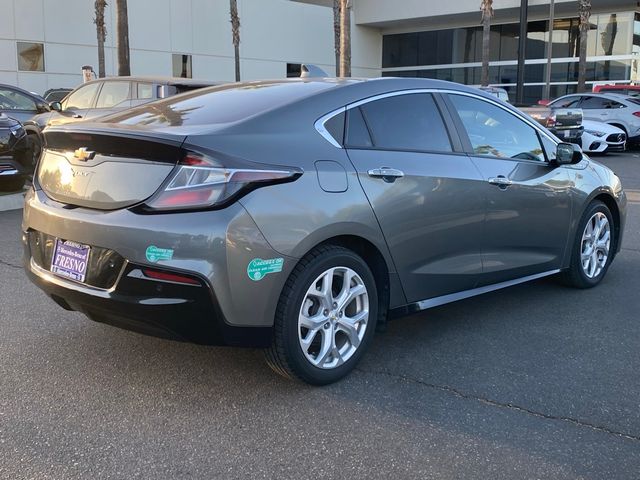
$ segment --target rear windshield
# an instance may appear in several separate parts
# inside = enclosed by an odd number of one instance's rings
[[[152,126],[187,126],[221,124],[239,121],[298,100],[334,86],[332,82],[282,82],[247,84],[239,86],[232,84],[225,86],[202,89],[148,104],[117,114],[105,117],[104,121],[129,125]]]

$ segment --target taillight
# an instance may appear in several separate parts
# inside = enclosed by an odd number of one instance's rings
[[[546,126],[547,128],[551,128],[555,126],[556,124],[556,115],[554,114],[552,114],[548,116],[546,120]]]
[[[635,111],[637,112],[633,112],[633,115],[637,117],[640,117],[640,111]]]
[[[302,170],[294,167],[265,166],[246,162],[237,168],[221,166],[219,162],[203,155],[192,153],[188,153],[180,162],[172,174],[162,187],[146,204],[147,208],[153,210],[173,210],[215,208],[223,206],[254,189],[263,186],[293,181],[303,174]]]

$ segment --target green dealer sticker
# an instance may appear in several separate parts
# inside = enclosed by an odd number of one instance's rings
[[[166,260],[171,260],[174,252],[173,249],[169,249],[161,248],[151,245],[146,250],[146,257],[148,261],[152,262],[156,262]]]
[[[283,258],[263,259],[258,258],[251,260],[247,267],[247,273],[250,279],[256,281],[262,280],[268,273],[277,273],[282,271],[284,260]]]

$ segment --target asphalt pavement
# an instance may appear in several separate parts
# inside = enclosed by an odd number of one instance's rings
[[[623,247],[602,284],[595,289],[582,291],[565,288],[548,279],[473,298],[393,321],[385,334],[378,334],[370,352],[348,378],[329,387],[315,388],[281,379],[268,369],[259,350],[203,347],[151,338],[91,322],[79,314],[64,311],[28,282],[21,268],[20,211],[0,213],[0,479],[210,479],[219,478],[544,479],[640,479],[640,154],[631,153],[599,158],[620,175],[630,197],[629,214]]]

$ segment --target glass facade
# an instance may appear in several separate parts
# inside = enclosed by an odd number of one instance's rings
[[[482,26],[454,29],[383,35],[383,76],[425,77],[447,80],[467,84],[479,84],[481,72]],[[587,43],[587,82],[604,81],[630,81],[633,53],[640,54],[640,15],[633,12],[592,14],[590,21],[590,30]],[[555,96],[575,91],[580,43],[578,17],[554,19],[552,44],[551,93]],[[491,25],[489,82],[493,85],[502,86],[514,97],[517,74],[517,55],[519,39],[519,24]],[[541,98],[544,87],[549,33],[549,20],[529,21],[526,45],[525,90],[525,101],[534,102]]]

